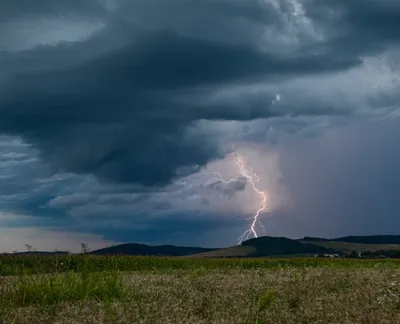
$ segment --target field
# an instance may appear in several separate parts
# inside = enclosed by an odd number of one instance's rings
[[[0,256],[0,323],[66,323],[70,324],[87,323],[282,323],[400,323],[400,262],[393,260],[301,259],[219,259],[109,256],[78,256]]]
[[[313,244],[325,247],[349,252],[354,251],[367,251],[388,250],[395,250],[400,251],[400,245],[396,244],[366,244],[349,242],[331,241],[314,241],[312,242],[306,242]]]

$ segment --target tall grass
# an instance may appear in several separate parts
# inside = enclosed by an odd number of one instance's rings
[[[0,323],[38,324],[47,323],[89,324],[108,323],[149,323],[153,324],[198,323],[341,323],[374,323],[379,324],[400,323],[399,301],[400,287],[399,263],[395,261],[292,259],[245,259],[209,260],[177,258],[94,257],[81,255],[68,257],[74,262],[75,270],[68,270],[67,258],[39,257],[29,260],[30,268],[25,268],[24,258],[6,260],[7,267],[12,267],[10,261],[17,261],[26,274],[14,276],[0,276]],[[124,265],[139,271],[121,274],[115,270],[106,269]],[[45,265],[59,273],[42,274],[39,265]],[[29,271],[39,272],[29,275]]]
[[[68,272],[63,274],[41,275],[22,275],[14,279],[12,287],[9,291],[3,292],[3,303],[5,299],[10,304],[17,306],[29,306],[34,305],[47,306],[62,302],[75,301],[90,299],[94,299],[99,301],[108,302],[114,299],[123,299],[127,292],[124,286],[119,272],[108,272],[82,273]]]
[[[337,268],[396,268],[400,267],[400,261],[396,260],[363,260],[339,259],[295,258],[286,259],[258,258],[234,259],[214,259],[192,258],[164,257],[114,256],[72,255],[55,256],[39,255],[24,256],[4,255],[0,257],[0,276],[46,273],[79,272],[114,271],[159,271],[203,269],[223,269],[227,270],[234,269],[263,269],[286,268],[318,268],[322,267]]]

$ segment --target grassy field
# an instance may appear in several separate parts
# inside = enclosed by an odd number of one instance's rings
[[[0,323],[28,324],[51,323],[165,323],[363,323],[400,323],[400,262],[393,260],[271,259],[210,259],[131,257],[117,256],[109,257],[81,256],[8,256],[0,257]]]
[[[354,251],[366,251],[389,250],[396,250],[400,251],[400,245],[394,244],[366,244],[349,242],[331,241],[314,241],[310,242],[304,241],[300,241],[307,243],[325,247],[349,252]]]

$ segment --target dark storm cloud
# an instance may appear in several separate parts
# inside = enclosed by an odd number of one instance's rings
[[[357,0],[353,1],[339,0],[329,0],[322,3],[317,1],[305,2],[306,10],[307,15],[314,19],[318,19],[321,23],[324,18],[326,20],[335,17],[334,12],[339,13],[339,18],[343,20],[344,24],[342,27],[347,28],[347,32],[360,33],[364,32],[366,38],[380,38],[382,41],[390,39],[398,39],[399,35],[396,31],[400,24],[398,18],[400,14],[400,5],[398,1],[394,0],[377,1],[373,0]]]
[[[35,2],[35,5],[32,5],[32,2],[28,0],[17,0],[15,1],[5,1],[0,4],[0,20],[3,24],[8,21],[14,21],[20,19],[27,19],[33,17],[45,17],[49,15],[52,17],[61,17],[67,14],[72,16],[81,15],[90,16],[105,12],[104,7],[100,5],[101,2],[92,0],[80,1],[58,0],[59,1],[45,0],[40,0]]]
[[[23,49],[27,49],[35,45],[47,45],[49,41],[57,43],[61,41],[70,39],[72,33],[80,32],[84,34],[107,17],[108,13],[99,1],[64,1],[66,0],[56,1],[42,0],[36,1],[34,5],[30,1],[22,0],[4,1],[0,4],[0,55],[4,60],[4,56],[9,52],[13,55],[17,51]],[[58,31],[58,36],[54,37]]]
[[[373,0],[357,0],[353,1],[339,0],[329,0],[324,2],[316,1],[306,1],[305,6],[306,14],[315,21],[322,25],[329,25],[336,28],[334,30],[335,36],[329,44],[329,49],[334,49],[339,54],[356,56],[387,49],[391,46],[399,42],[400,38],[398,31],[400,27],[400,5],[398,1],[394,0],[379,1]]]
[[[50,162],[55,172],[91,173],[106,182],[133,183],[151,186],[168,184],[175,177],[197,171],[209,161],[223,156],[227,151],[218,140],[219,131],[210,132],[205,128],[198,127],[197,121],[214,119],[233,120],[246,120],[268,117],[282,113],[272,107],[273,92],[259,97],[251,96],[242,100],[240,106],[225,102],[208,100],[214,90],[227,85],[241,85],[263,80],[267,82],[280,78],[334,71],[340,71],[360,64],[360,56],[370,50],[369,37],[359,39],[361,34],[352,31],[361,29],[367,17],[379,19],[381,12],[390,13],[383,8],[375,11],[363,9],[354,17],[356,6],[340,3],[347,11],[339,13],[338,24],[358,42],[356,52],[336,46],[336,40],[327,39],[317,42],[301,38],[307,46],[301,46],[288,54],[282,55],[259,47],[256,42],[262,40],[261,27],[283,24],[285,20],[279,15],[290,13],[289,2],[283,2],[280,10],[253,0],[245,4],[234,1],[210,2],[155,2],[144,5],[143,1],[127,1],[117,11],[104,15],[105,8],[89,2],[76,6],[69,2],[62,2],[53,10],[54,3],[41,2],[48,10],[42,13],[43,17],[57,17],[53,11],[59,11],[66,15],[96,16],[106,24],[105,28],[95,33],[92,40],[30,49],[21,53],[7,54],[0,61],[6,71],[0,81],[0,132],[20,136],[40,150],[43,160]],[[238,21],[247,21],[237,40],[226,32],[230,27],[238,31]],[[315,10],[307,10],[317,21],[321,19],[322,5],[315,5]],[[393,39],[391,29],[382,27],[380,32],[384,41]],[[21,13],[9,6],[10,18],[21,19]],[[306,106],[303,113],[318,114],[318,108]],[[32,15],[39,15],[38,9],[32,9]],[[212,18],[208,25],[205,18],[210,14]],[[335,112],[335,107],[329,107],[328,111]],[[71,59],[66,53],[75,53]],[[161,12],[166,19],[160,21]]]
[[[137,227],[136,223],[124,220],[123,225],[116,222],[104,223],[103,228],[97,228],[90,231],[92,232],[104,235],[104,238],[110,240],[116,240],[128,242],[141,242],[151,244],[164,244],[197,245],[208,247],[230,246],[236,243],[236,236],[240,235],[241,227],[242,223],[232,222],[227,222],[216,217],[212,218],[205,215],[194,215],[189,213],[184,215],[183,214],[169,215],[168,219],[164,219],[160,221],[148,222],[146,228]],[[234,233],[232,236],[221,241],[220,233],[225,230],[228,230]],[[207,235],[212,233],[215,237]]]

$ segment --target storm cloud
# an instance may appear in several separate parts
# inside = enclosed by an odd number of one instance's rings
[[[56,172],[92,173],[104,181],[150,185],[165,185],[179,175],[195,172],[212,160],[223,157],[227,152],[222,143],[216,139],[220,135],[197,126],[198,120],[248,120],[278,116],[282,113],[272,104],[275,93],[265,93],[243,97],[241,104],[231,106],[229,98],[215,99],[216,90],[229,86],[239,87],[257,82],[269,83],[295,76],[346,70],[362,63],[362,56],[394,40],[389,28],[381,28],[382,37],[377,41],[366,29],[364,42],[360,41],[360,33],[367,18],[383,19],[385,14],[391,17],[396,13],[385,5],[379,11],[364,5],[360,12],[356,6],[345,3],[330,7],[335,13],[336,23],[347,37],[358,39],[358,48],[337,47],[338,38],[329,28],[333,18],[324,26],[319,18],[327,11],[325,6],[309,3],[304,12],[299,11],[299,4],[284,0],[278,7],[269,2],[250,1],[246,4],[240,1],[200,2],[171,1],[167,4],[159,1],[117,1],[113,11],[94,2],[74,6],[70,2],[42,5],[47,10],[25,12],[27,6],[6,5],[1,12],[9,12],[8,20],[56,19],[59,13],[71,18],[90,17],[105,26],[86,40],[33,47],[23,51],[6,51],[0,65],[13,64],[16,70],[8,69],[1,79],[0,98],[0,128],[3,133],[21,136],[40,150],[42,158],[50,162]],[[298,32],[290,31],[287,26],[276,36],[277,48],[261,45],[268,41],[262,31],[285,23],[285,19],[299,28]],[[293,37],[284,54],[279,51],[279,36]],[[334,113],[335,107],[319,107],[321,114]],[[306,113],[319,114],[313,107],[304,108],[296,114]],[[236,39],[228,33],[228,28],[241,31]],[[72,20],[66,26],[80,23]],[[18,36],[18,23],[13,36]],[[40,64],[40,69],[29,67]],[[65,53],[74,53],[72,58]],[[24,8],[23,14],[17,8]]]
[[[268,149],[281,156],[279,169],[284,177],[270,184],[276,191],[279,183],[289,192],[295,192],[291,202],[276,208],[275,213],[289,215],[289,205],[309,202],[308,208],[316,208],[308,196],[296,198],[311,193],[306,184],[315,177],[305,166],[327,164],[314,153],[330,148],[325,132],[341,132],[343,125],[365,125],[348,132],[348,141],[358,135],[362,144],[349,148],[348,163],[331,178],[357,179],[357,167],[372,141],[367,135],[371,119],[382,119],[382,124],[392,123],[400,107],[399,50],[400,6],[396,0],[379,1],[255,0],[184,1],[178,0],[36,1],[34,5],[24,0],[0,3],[0,132],[2,136],[0,162],[0,210],[17,215],[35,214],[37,223],[63,227],[70,222],[74,230],[103,235],[106,229],[120,223],[145,240],[156,241],[161,237],[191,237],[193,227],[208,233],[212,228],[240,233],[240,225],[227,224],[229,213],[241,218],[244,212],[237,201],[246,196],[246,183],[239,178],[231,165],[228,171],[238,180],[229,186],[214,186],[214,191],[228,201],[226,206],[202,189],[202,184],[210,179],[209,169],[219,161],[229,164],[228,154],[239,148]],[[392,167],[389,153],[383,161],[376,161],[375,169]],[[392,143],[397,134],[379,125],[385,131],[385,142]],[[306,151],[310,144],[307,163],[299,159],[301,146]],[[342,188],[330,193],[329,198],[346,191]],[[91,215],[101,218],[96,229]],[[227,171],[225,167],[217,167],[216,171]],[[373,187],[372,182],[359,185]],[[325,207],[334,210],[328,201]]]

